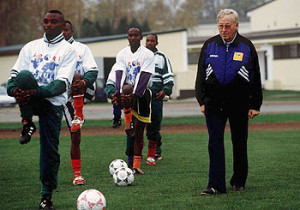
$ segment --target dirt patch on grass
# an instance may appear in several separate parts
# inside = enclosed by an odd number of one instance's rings
[[[300,130],[300,122],[277,122],[275,123],[253,123],[249,124],[249,130]],[[163,125],[162,128],[161,133],[181,133],[202,132],[207,132],[207,128],[205,124],[186,124],[184,125]],[[104,127],[98,126],[100,127],[82,127],[82,135],[106,135],[125,134],[123,126],[119,128],[114,129],[111,127]],[[0,129],[0,138],[18,138],[22,129]],[[61,132],[61,136],[66,136],[70,135],[67,128],[63,128]],[[38,137],[38,130],[34,135],[34,137]],[[229,130],[229,126],[226,126],[226,130]]]

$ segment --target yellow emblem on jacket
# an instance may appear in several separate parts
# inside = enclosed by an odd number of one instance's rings
[[[242,61],[243,59],[243,53],[241,52],[235,52],[234,55],[233,60],[238,61]]]

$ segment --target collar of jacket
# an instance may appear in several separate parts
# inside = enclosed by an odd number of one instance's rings
[[[73,36],[68,40],[67,41],[72,44],[75,40]]]
[[[44,41],[49,44],[54,44],[58,43],[64,39],[63,33],[61,33],[53,39],[49,41],[46,36],[46,33],[44,33],[43,38]]]
[[[238,46],[240,41],[239,40],[240,35],[237,31],[234,41],[231,43],[229,44],[232,45]],[[224,43],[224,42],[221,36],[220,35],[219,33],[217,43],[218,45],[222,45],[226,46]]]

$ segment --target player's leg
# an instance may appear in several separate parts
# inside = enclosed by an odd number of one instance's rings
[[[63,106],[53,106],[50,102],[46,101],[43,105],[48,108],[48,111],[43,114],[39,115],[40,144],[40,179],[42,183],[41,195],[42,197],[41,201],[41,205],[45,202],[49,204],[46,206],[52,205],[51,198],[53,190],[57,187],[57,179],[58,171],[60,163],[60,156],[58,151],[59,139],[61,127],[61,122],[63,114]]]
[[[84,102],[84,95],[85,89],[83,88],[79,88],[81,89],[72,90],[73,104],[74,102],[75,115],[73,121],[72,120],[71,132],[74,132],[80,129],[82,126],[84,122],[83,110]],[[74,83],[79,80],[82,80],[83,78],[82,74],[76,73],[75,72],[72,83]]]
[[[150,117],[151,119],[151,92],[150,90],[146,90],[143,96],[144,97],[138,98],[140,97],[135,97],[134,104],[132,111],[132,115],[137,119],[134,122],[135,137],[134,150],[134,157],[133,168],[135,172],[135,174],[144,174],[144,172],[140,169],[140,165],[142,157],[142,151],[144,144],[144,132],[146,124],[151,122]]]
[[[208,147],[210,163],[209,164],[209,179],[207,189],[202,192],[202,194],[206,194],[209,189],[213,189],[220,193],[226,193],[225,174],[225,162],[224,139],[224,134],[227,117],[222,111],[212,111],[206,110],[206,122],[208,130],[209,136],[209,142]]]
[[[121,126],[122,122],[121,116],[122,110],[122,108],[119,104],[118,106],[114,105],[113,105],[113,117],[114,115],[113,122],[113,126],[111,127],[115,128],[119,128]]]
[[[151,123],[146,125],[148,126],[146,127],[147,133],[147,137],[149,141],[148,146],[147,164],[150,165],[155,165],[155,156],[157,152],[161,152],[161,150],[157,151],[157,147],[160,142],[161,144],[161,138],[160,131],[161,127],[162,111],[162,101],[155,98],[152,99],[151,108],[152,112],[151,113]],[[158,154],[161,155],[161,153]]]
[[[144,174],[144,173],[140,168],[142,156],[142,152],[144,145],[144,131],[146,123],[142,122],[137,119],[135,119],[134,124],[134,129],[135,133],[134,134],[134,153],[133,170],[134,170],[136,174]]]
[[[231,136],[233,148],[233,175],[230,182],[231,186],[236,190],[240,190],[245,188],[245,185],[248,174],[248,166],[247,149],[248,127],[248,111],[247,107],[243,111],[238,108],[233,110],[229,118],[230,125],[231,131]]]
[[[22,129],[19,141],[20,141],[20,144],[24,144],[28,143],[31,139],[31,137],[36,130],[36,128],[32,120],[33,114],[33,104],[36,99],[35,98],[31,98],[31,99],[28,103],[24,104],[19,104],[20,111],[22,120],[23,129]],[[35,89],[39,86],[38,85],[35,79],[30,71],[26,70],[21,70],[18,74],[16,78],[16,83],[18,88],[23,89],[21,90]]]
[[[71,130],[70,130],[71,140],[71,147],[70,151],[71,159],[71,164],[73,171],[73,185],[80,185],[84,184],[84,179],[81,175],[81,156],[80,151],[81,133],[81,129],[80,129],[75,132],[71,132]],[[67,103],[64,108],[64,113],[66,121],[66,123],[70,129],[71,129],[72,123],[73,118],[74,120],[74,109],[71,102],[67,102]]]

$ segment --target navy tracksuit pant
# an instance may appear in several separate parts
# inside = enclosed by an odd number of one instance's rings
[[[232,108],[234,107],[219,109],[214,111],[206,109],[206,120],[209,136],[209,142],[208,147],[210,163],[209,166],[209,177],[208,188],[214,188],[222,192],[226,192],[225,169],[224,135],[225,127],[227,120],[229,120],[231,133],[231,137],[233,148],[233,175],[230,182],[231,185],[240,186],[246,187],[245,186],[248,173],[247,145],[248,131],[248,109],[245,105],[244,108],[238,107]]]

